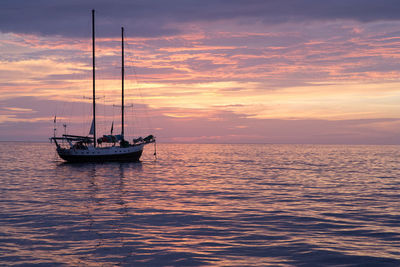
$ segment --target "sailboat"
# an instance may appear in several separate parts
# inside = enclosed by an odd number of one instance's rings
[[[65,133],[60,137],[53,136],[49,140],[54,141],[58,155],[64,160],[68,162],[94,162],[123,161],[134,162],[139,161],[142,154],[144,146],[151,143],[155,143],[155,138],[152,134],[143,138],[141,137],[134,139],[131,143],[125,139],[124,126],[124,77],[125,73],[124,68],[124,27],[121,28],[121,45],[122,49],[121,58],[122,63],[121,74],[122,85],[121,125],[121,134],[117,135],[104,135],[100,138],[96,138],[96,101],[95,78],[95,11],[92,9],[92,48],[93,88],[92,123],[88,136],[70,135]],[[103,146],[103,143],[109,145]]]

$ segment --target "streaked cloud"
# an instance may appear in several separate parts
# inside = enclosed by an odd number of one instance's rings
[[[6,1],[0,4],[0,49],[7,52],[0,54],[0,126],[3,140],[13,135],[4,131],[25,123],[38,128],[48,118],[47,130],[52,134],[52,118],[63,103],[74,103],[87,107],[81,110],[90,116],[91,72],[90,9],[97,9],[97,84],[100,106],[104,107],[103,121],[115,120],[115,104],[119,105],[120,89],[120,26],[124,25],[127,33],[126,62],[126,101],[137,103],[153,117],[161,137],[166,141],[185,141],[207,142],[252,140],[256,142],[330,142],[381,142],[381,137],[390,142],[400,143],[399,139],[395,139],[400,97],[400,19],[400,5],[390,0],[379,1],[359,0],[337,1],[288,0],[276,1],[190,1],[95,1],[55,3],[45,0],[38,4],[20,0]],[[90,119],[82,120],[82,114],[69,114],[77,123],[70,123],[71,130],[75,126],[85,133]],[[103,127],[106,132],[109,126],[106,122]],[[145,117],[145,113],[138,112],[139,117]]]
[[[81,32],[75,30],[89,23],[86,13],[93,8],[105,18],[99,25],[107,35],[115,35],[113,29],[122,24],[131,25],[132,31],[136,36],[165,36],[176,35],[180,33],[178,24],[235,20],[244,23],[253,23],[258,20],[264,24],[272,24],[292,22],[339,20],[354,20],[362,22],[367,22],[385,20],[399,20],[400,8],[396,0],[344,0],[330,1],[308,0],[271,0],[267,1],[261,0],[205,0],[201,1],[193,0],[172,0],[168,1],[156,0],[119,1],[115,2],[90,0],[85,2],[74,0],[56,3],[50,0],[45,0],[38,3],[27,0],[3,0],[0,15],[1,32],[28,33],[51,35],[78,36]],[[23,23],[27,20],[31,23]]]

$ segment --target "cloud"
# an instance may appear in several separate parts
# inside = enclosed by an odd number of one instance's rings
[[[194,143],[286,143],[309,144],[398,144],[399,140],[397,137],[399,133],[400,120],[391,118],[373,119],[347,120],[331,120],[299,119],[295,120],[281,119],[252,119],[242,114],[226,111],[213,111],[210,117],[210,112],[204,111],[204,116],[178,118],[168,116],[157,122],[162,129],[157,133],[161,142]],[[178,131],[174,131],[175,128],[181,129]]]
[[[379,142],[393,139],[398,111],[400,69],[398,51],[400,43],[399,5],[394,1],[351,0],[325,1],[298,0],[266,1],[209,0],[133,1],[76,1],[56,2],[48,0],[35,1],[5,0],[0,2],[0,50],[7,52],[0,54],[0,124],[3,138],[10,137],[10,129],[38,127],[36,139],[52,134],[52,119],[56,112],[60,121],[66,117],[57,112],[66,100],[72,113],[68,129],[76,128],[86,135],[91,113],[89,100],[82,97],[91,95],[90,10],[95,7],[97,14],[97,73],[97,95],[108,97],[99,99],[99,108],[105,110],[103,130],[108,131],[110,121],[115,119],[118,112],[111,104],[119,103],[120,91],[120,25],[125,25],[127,33],[126,58],[126,97],[131,102],[143,98],[145,102],[139,109],[147,109],[155,120],[161,140],[170,142],[188,140],[203,142],[243,142],[313,142]],[[138,111],[138,117],[145,118],[144,111]],[[18,134],[19,138],[26,139],[22,130]],[[140,88],[139,96],[134,92],[133,88]]]
[[[126,128],[129,137],[150,134],[155,134],[160,142],[176,142],[183,143],[187,142],[208,143],[285,143],[358,144],[399,144],[400,119],[391,118],[369,119],[341,120],[311,119],[264,119],[252,118],[231,109],[240,108],[240,105],[224,106],[219,106],[214,109],[181,109],[168,108],[156,109],[143,105],[134,104],[134,109],[128,108],[126,112],[126,119],[128,123]],[[1,106],[0,113],[0,141],[10,140],[44,141],[53,134],[53,117],[57,114],[57,133],[62,135],[64,122],[68,125],[67,131],[71,134],[87,135],[91,118],[91,103],[64,102],[42,99],[34,97],[20,97],[0,101]],[[114,121],[114,130],[118,133],[119,121],[119,110],[111,105],[98,104],[98,134],[107,134],[110,130],[111,122]]]
[[[398,20],[400,16],[400,6],[396,0],[341,0],[331,1],[309,0],[219,0],[174,0],[166,1],[162,0],[110,1],[84,1],[72,0],[63,2],[48,0],[37,1],[23,0],[2,0],[0,6],[0,31],[4,32],[25,33],[32,33],[45,35],[90,36],[90,30],[85,32],[78,30],[90,24],[90,9],[96,9],[98,13],[98,25],[104,36],[116,36],[120,25],[129,25],[131,35],[140,36],[167,36],[177,34],[183,30],[178,26],[186,23],[228,20],[239,20],[243,23],[256,20],[261,21],[266,24],[271,24],[290,22],[297,22],[346,19],[367,22],[382,20]]]

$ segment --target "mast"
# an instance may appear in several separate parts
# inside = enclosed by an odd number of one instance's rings
[[[122,140],[124,140],[124,27],[121,27],[121,34],[122,52],[121,54],[122,60],[121,59],[122,65],[121,74],[122,86],[122,94],[121,113],[121,132]]]
[[[92,13],[92,60],[93,84],[93,131],[94,143],[94,147],[96,147],[97,140],[96,137],[96,112],[95,93],[95,11],[93,8]]]

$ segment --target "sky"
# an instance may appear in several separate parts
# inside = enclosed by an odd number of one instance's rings
[[[189,143],[284,143],[307,144],[400,144],[400,2],[396,0],[339,0],[331,1],[309,0],[126,0],[106,1],[2,0],[0,4],[0,141],[47,141],[53,133],[55,115],[57,134],[65,133],[87,135],[90,129],[91,113],[91,10],[96,9],[96,74],[98,135],[108,134],[113,121],[115,134],[120,128],[120,33],[122,25],[125,29],[126,96],[127,134],[132,137],[153,133],[160,142]]]

